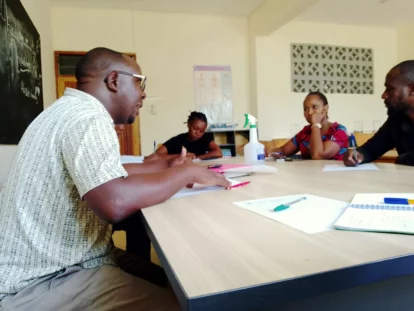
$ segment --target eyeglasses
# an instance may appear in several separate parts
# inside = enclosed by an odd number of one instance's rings
[[[122,71],[115,71],[119,74],[121,74],[131,76],[136,78],[140,80],[141,81],[140,86],[143,92],[145,90],[147,77],[143,75],[136,74]],[[105,84],[106,83],[108,82],[108,78],[107,76],[104,80]]]

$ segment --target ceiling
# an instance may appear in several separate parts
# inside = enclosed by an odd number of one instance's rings
[[[414,23],[414,0],[321,0],[295,20],[329,23],[344,24],[364,26],[384,27],[391,28],[406,23]]]
[[[266,0],[51,0],[53,7],[72,7],[95,8],[122,9],[134,9],[144,11],[173,12],[186,13],[215,14],[222,15],[247,16],[251,14],[251,13]]]

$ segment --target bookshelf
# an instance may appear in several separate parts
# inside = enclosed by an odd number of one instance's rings
[[[249,129],[215,129],[208,132],[212,133],[214,141],[218,144],[222,151],[224,156],[243,156],[244,152],[243,146],[249,142]]]

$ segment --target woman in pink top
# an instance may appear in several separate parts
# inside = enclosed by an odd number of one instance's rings
[[[288,157],[293,155],[300,151],[302,158],[309,159],[327,159],[342,160],[343,154],[347,151],[348,145],[348,138],[346,128],[338,123],[328,121],[328,114],[329,106],[326,96],[320,92],[311,92],[306,97],[303,104],[305,120],[310,124],[306,126],[290,140],[281,147],[272,150],[272,156],[279,158],[284,157]]]

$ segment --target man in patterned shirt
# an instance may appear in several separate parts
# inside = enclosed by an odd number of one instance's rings
[[[144,208],[164,201],[189,183],[217,184],[226,187],[230,186],[225,179],[191,163],[184,163],[181,157],[166,162],[159,161],[122,167],[120,161],[119,144],[113,124],[133,123],[145,97],[144,89],[145,79],[137,63],[127,56],[105,48],[97,48],[87,53],[77,66],[78,89],[66,89],[64,95],[40,115],[27,129],[19,144],[15,158],[0,196],[0,310],[176,310],[178,307],[170,292],[125,272],[117,266],[117,258],[111,241],[112,223],[120,222]]]

